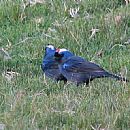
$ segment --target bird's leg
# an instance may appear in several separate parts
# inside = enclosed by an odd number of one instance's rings
[[[90,81],[94,80],[91,78],[85,81],[85,82],[87,86],[90,82]]]
[[[67,79],[64,79],[64,84],[68,83],[67,82]]]
[[[57,80],[56,78],[56,83],[60,82],[59,81],[59,77]]]
[[[87,85],[89,84],[90,80],[88,80],[84,83]]]
[[[77,88],[80,84],[80,82],[76,82],[76,83]]]
[[[65,85],[67,83],[67,79],[61,75],[56,79],[57,84],[58,82],[63,80]]]

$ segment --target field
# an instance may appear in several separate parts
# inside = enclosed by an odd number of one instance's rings
[[[65,86],[63,82],[57,83],[54,81],[45,77],[41,69],[41,65],[45,47],[48,43],[54,45],[55,47],[66,48],[74,53],[100,65],[105,69],[113,73],[126,77],[130,80],[130,6],[122,0],[54,0],[38,0],[34,1],[18,0],[1,0],[0,3],[0,130],[70,130],[130,130],[130,83],[121,82],[110,78],[96,79],[88,85],[81,85],[77,87],[75,84],[69,82]]]

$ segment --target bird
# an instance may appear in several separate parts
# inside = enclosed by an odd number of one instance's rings
[[[65,53],[69,51],[66,49],[65,51],[65,49],[63,50],[57,49],[54,55],[55,56],[55,60],[59,65],[59,69],[61,73],[67,80],[68,81],[70,81],[76,83],[78,87],[81,84],[85,83],[86,85],[90,83],[90,81],[94,80],[96,78],[102,78],[106,77],[115,78],[115,79],[128,82],[128,80],[127,79],[111,73],[105,70],[98,65],[92,62],[90,62],[79,56],[74,56],[76,55],[67,58],[65,61],[64,56],[65,58],[67,54]]]
[[[58,81],[56,82],[60,81],[64,81],[65,84],[67,81],[67,79],[61,74],[59,69],[58,64],[59,63],[55,62],[54,56],[56,49],[53,45],[47,45],[45,48],[45,54],[44,54],[41,66],[41,68],[45,74],[45,76],[46,76],[52,79]],[[69,56],[73,56],[74,54],[70,52],[68,52]],[[64,48],[60,49],[63,50],[64,50]],[[64,58],[67,59],[67,57]]]

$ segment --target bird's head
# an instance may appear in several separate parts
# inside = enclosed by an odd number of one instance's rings
[[[66,61],[69,57],[74,56],[74,54],[68,50],[64,48],[60,49],[58,49],[60,48],[56,49],[54,56],[56,61],[61,62],[62,62]]]
[[[56,48],[52,45],[47,45],[45,48],[45,54],[49,54],[50,53],[55,52]]]

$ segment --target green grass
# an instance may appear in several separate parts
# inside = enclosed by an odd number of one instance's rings
[[[22,7],[22,2],[19,0],[2,0],[0,3],[0,48],[4,48],[10,55],[12,59],[10,60],[5,60],[1,55],[0,60],[0,124],[4,124],[6,130],[45,130],[43,129],[52,130],[92,130],[92,127],[97,128],[106,128],[106,130],[130,130],[130,83],[124,83],[108,78],[95,80],[87,86],[82,85],[78,87],[72,83],[65,85],[62,82],[57,84],[44,76],[40,67],[44,51],[44,47],[48,44],[52,44],[57,47],[63,48],[67,48],[76,54],[81,56],[100,65],[111,72],[118,74],[122,73],[126,77],[130,80],[130,44],[123,44],[129,39],[130,33],[130,13],[129,15],[130,6],[125,6],[124,1],[114,0],[110,0],[106,2],[105,0],[82,0],[81,2],[77,3],[71,0],[64,1],[58,0],[53,1],[49,0],[42,4],[37,4],[33,6],[27,6],[24,10]],[[1,74],[8,69],[19,73],[19,76],[13,78],[10,82]],[[75,18],[72,18],[69,13],[70,8],[76,8],[79,7],[79,16]],[[90,38],[92,28],[97,28],[99,30],[94,37]],[[114,19],[119,15],[121,16],[121,20],[117,24]],[[102,55],[100,56],[96,55],[102,50]],[[87,19],[87,12],[91,17]]]

